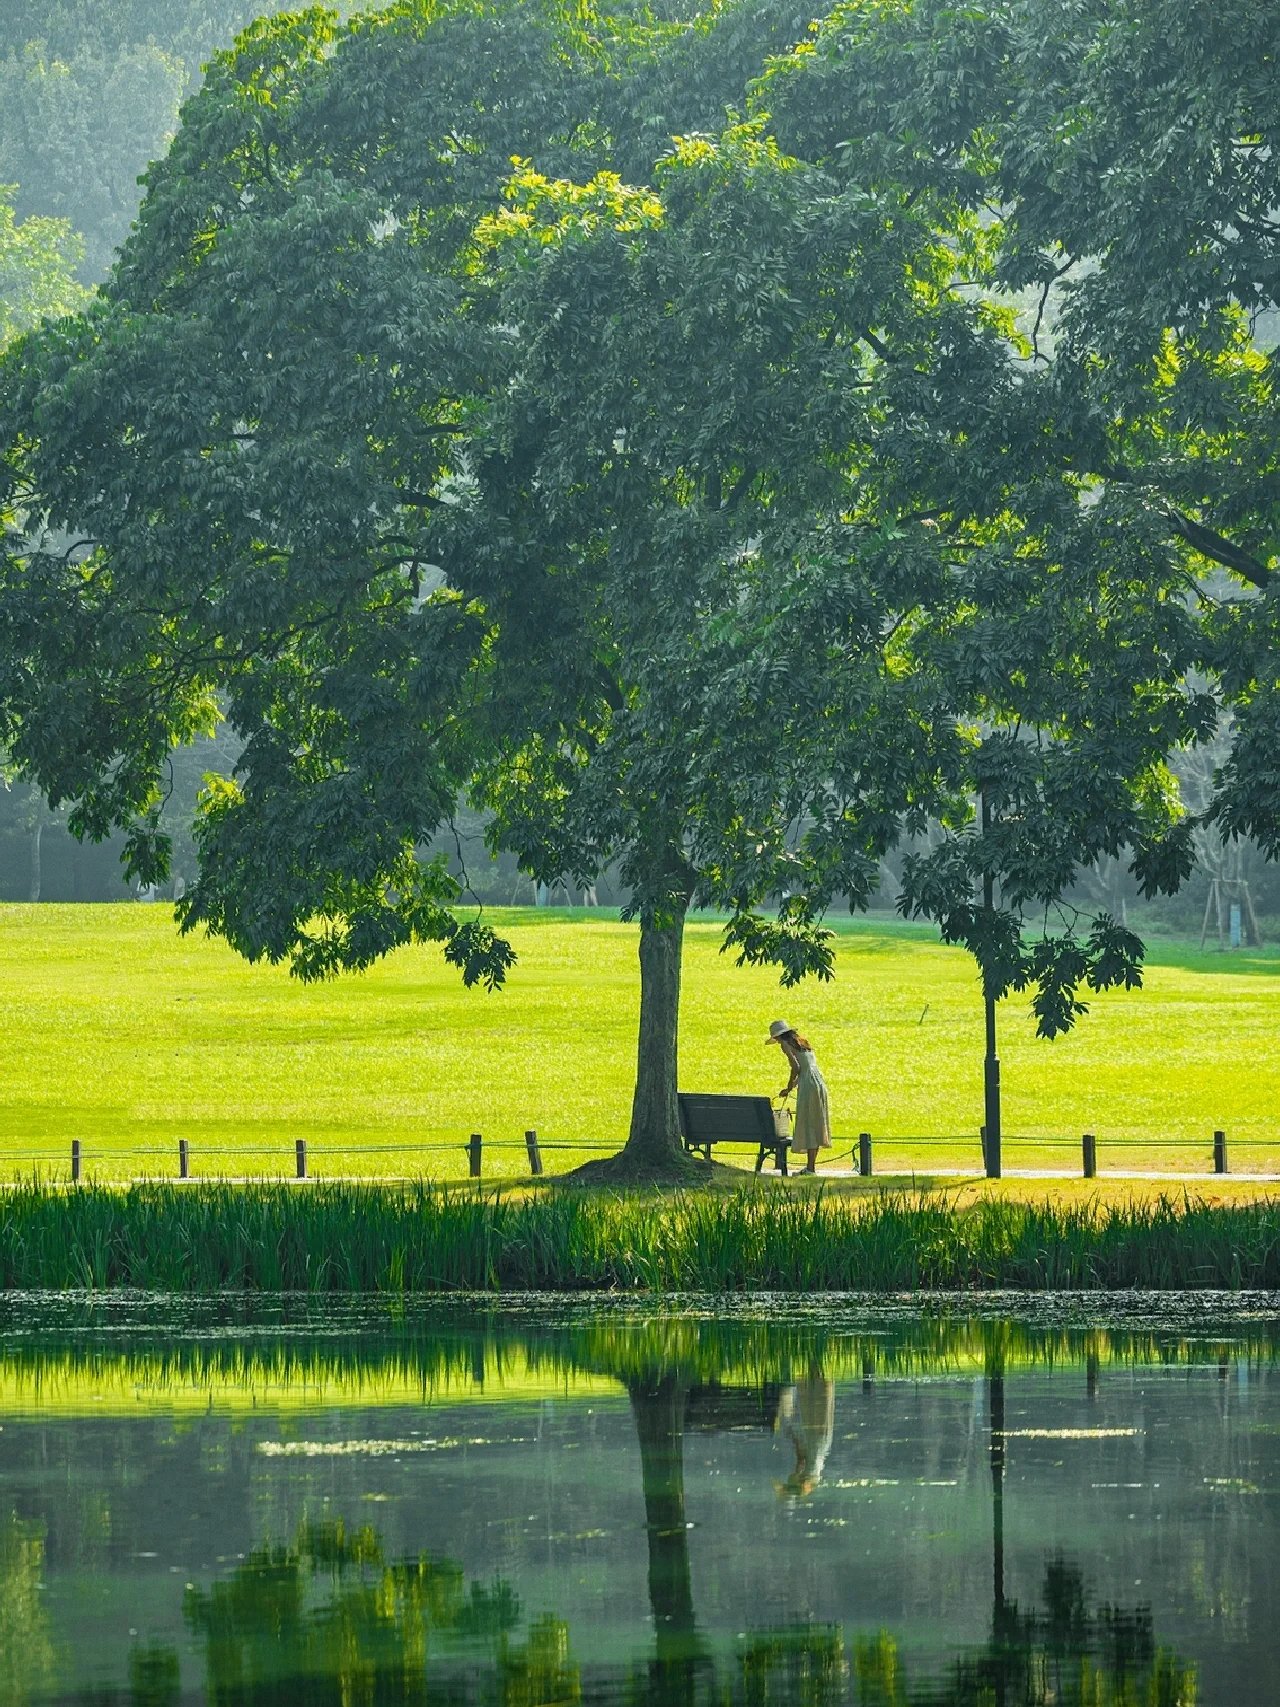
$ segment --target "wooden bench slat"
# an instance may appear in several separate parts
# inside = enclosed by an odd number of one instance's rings
[[[699,1141],[738,1138],[742,1141],[773,1140],[775,1135],[771,1102],[768,1097],[719,1095],[703,1093],[678,1093],[678,1101],[685,1135],[692,1141]]]
[[[766,1152],[773,1151],[779,1169],[785,1173],[788,1140],[776,1136],[771,1100],[766,1096],[756,1096],[679,1092],[678,1102],[682,1135],[687,1149],[702,1149],[709,1159],[711,1146],[716,1143],[746,1143],[757,1145],[756,1172],[760,1171]]]

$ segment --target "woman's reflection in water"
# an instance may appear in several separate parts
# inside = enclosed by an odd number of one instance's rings
[[[808,1495],[820,1480],[833,1437],[834,1423],[834,1383],[822,1373],[821,1367],[812,1363],[806,1376],[783,1391],[779,1403],[776,1428],[795,1448],[795,1469],[776,1487],[782,1497],[799,1498]]]

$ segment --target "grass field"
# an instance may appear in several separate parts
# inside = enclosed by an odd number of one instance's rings
[[[606,915],[512,910],[497,915],[521,955],[505,992],[467,992],[433,950],[404,950],[366,975],[306,988],[279,969],[247,966],[217,942],[178,938],[167,906],[0,906],[0,1176],[66,1170],[71,1138],[83,1141],[87,1175],[110,1179],[175,1173],[177,1138],[189,1139],[194,1175],[287,1175],[295,1137],[307,1138],[314,1173],[465,1176],[467,1134],[485,1134],[485,1178],[527,1175],[522,1132],[535,1127],[545,1141],[616,1148],[625,1134],[634,1059],[637,988],[635,930]],[[1212,1129],[1227,1130],[1233,1171],[1280,1171],[1280,1056],[1280,953],[1200,954],[1166,944],[1153,948],[1144,991],[1100,997],[1070,1037],[1040,1042],[1023,998],[1002,1004],[1001,1043],[1006,1133],[1042,1142],[1008,1147],[1005,1166],[1079,1168],[1081,1132],[1098,1134],[1100,1168],[1208,1173]],[[778,1054],[761,1046],[770,1020],[782,1015],[811,1036],[831,1088],[836,1134],[876,1136],[878,1172],[980,1166],[982,1014],[973,962],[916,927],[858,921],[840,928],[835,982],[780,993],[775,974],[733,966],[711,921],[688,927],[682,1013],[681,1082],[685,1089],[771,1093],[783,1083]],[[548,1150],[548,1171],[562,1171],[586,1152]],[[953,1149],[896,1141],[949,1135]]]

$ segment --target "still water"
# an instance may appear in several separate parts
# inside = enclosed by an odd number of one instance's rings
[[[1137,1306],[1018,1304],[982,1317],[914,1304],[779,1301],[743,1311],[689,1299],[654,1308],[530,1301],[501,1308],[351,1305],[333,1313],[285,1300],[247,1315],[216,1301],[179,1310],[145,1298],[105,1306],[63,1298],[0,1301],[0,1701],[115,1707],[436,1704],[676,1703],[699,1707],[856,1703],[861,1707],[1213,1707],[1280,1702],[1280,1320],[1274,1299]]]

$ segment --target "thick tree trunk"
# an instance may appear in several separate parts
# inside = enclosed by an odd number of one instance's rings
[[[680,1139],[677,1091],[678,1025],[684,918],[683,909],[677,918],[661,927],[642,918],[639,948],[640,974],[640,1006],[636,1078],[629,1135],[624,1153],[629,1160],[649,1166],[679,1166],[685,1159]]]
[[[683,1438],[687,1401],[687,1385],[676,1376],[640,1378],[627,1383],[640,1450],[649,1562],[648,1580],[652,1615],[658,1632],[688,1637],[695,1625],[683,1486]]]
[[[43,820],[38,817],[32,829],[31,845],[29,901],[36,902],[40,901],[42,888],[42,842]]]

